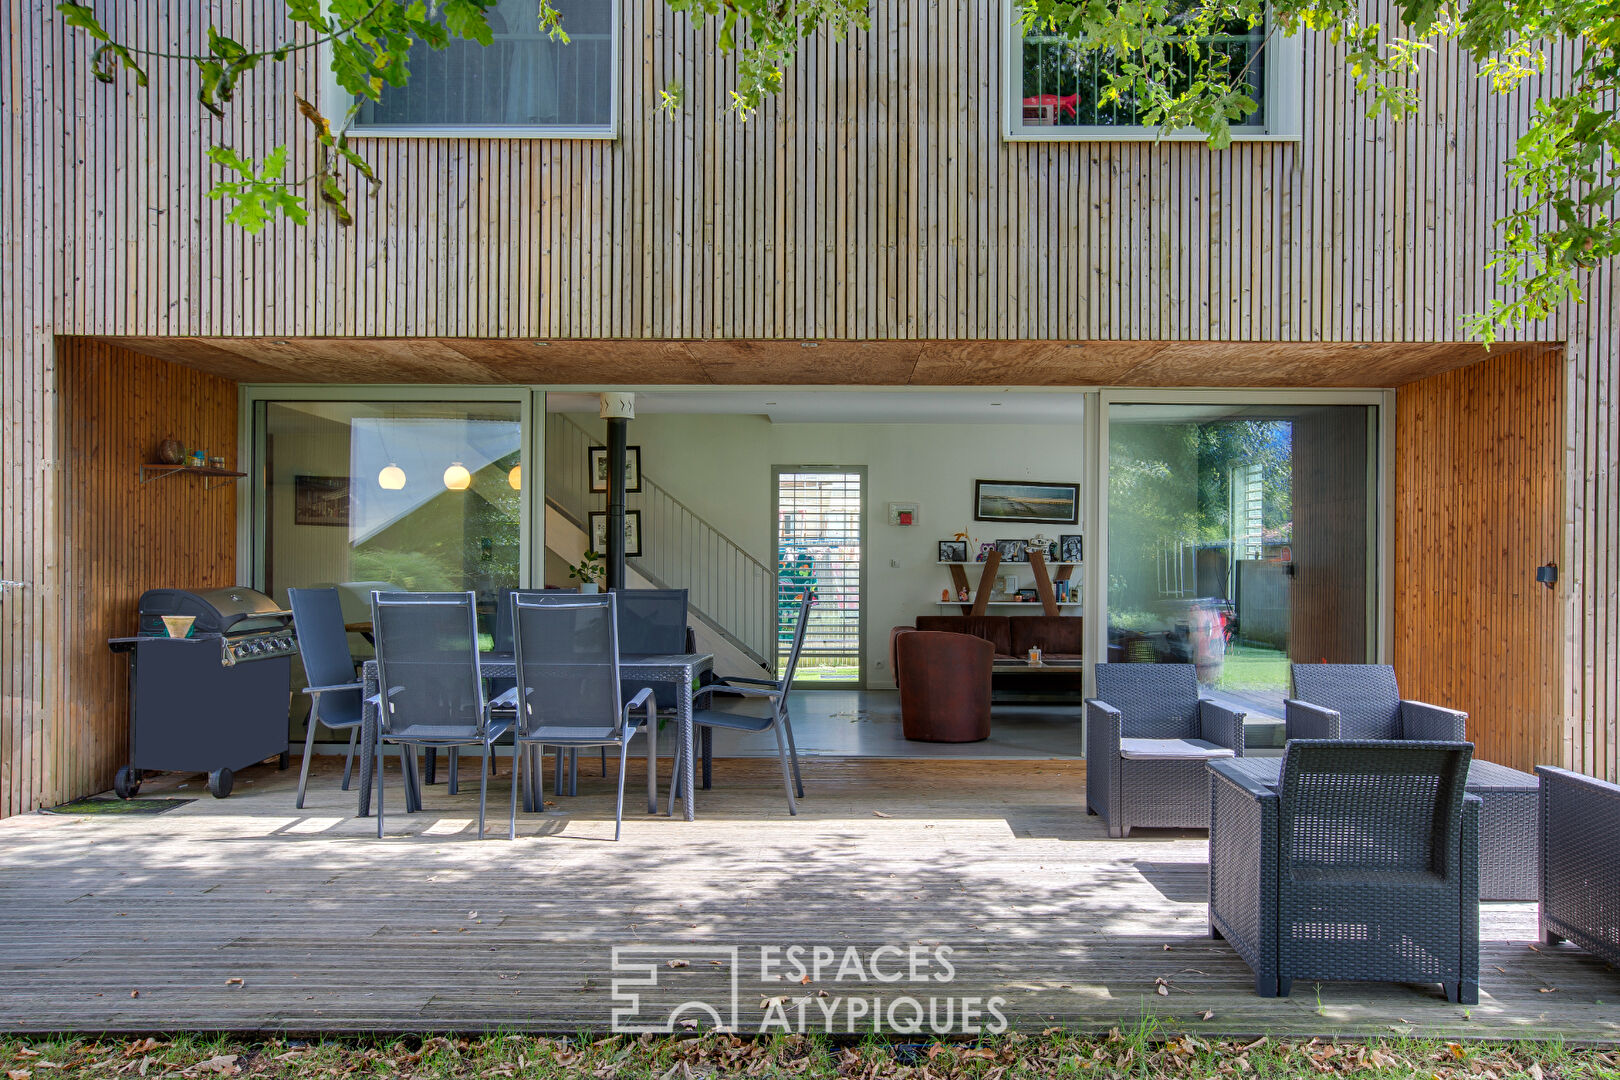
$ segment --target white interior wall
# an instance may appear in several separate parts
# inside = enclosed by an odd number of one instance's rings
[[[974,479],[1023,480],[1084,483],[1082,424],[774,423],[761,416],[644,414],[630,423],[629,442],[640,446],[643,473],[768,566],[773,561],[773,466],[864,466],[867,471],[865,673],[870,687],[893,686],[888,657],[889,630],[922,614],[955,613],[961,609],[938,607],[941,589],[952,585],[948,569],[937,564],[936,542],[966,531],[975,543],[997,539],[1084,532],[1083,526],[1011,526],[973,521]],[[917,502],[920,522],[910,528],[887,525],[887,502]],[[595,415],[577,415],[572,418],[591,432],[601,430]],[[1027,568],[1011,567],[1026,588],[1034,584]]]

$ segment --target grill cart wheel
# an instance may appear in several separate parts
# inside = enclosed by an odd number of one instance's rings
[[[126,765],[119,768],[115,774],[113,789],[116,795],[121,799],[131,799],[138,794],[140,787],[140,779],[135,770],[130,766]]]
[[[215,798],[222,799],[230,795],[233,787],[233,772],[228,768],[222,768],[208,773],[208,789]]]

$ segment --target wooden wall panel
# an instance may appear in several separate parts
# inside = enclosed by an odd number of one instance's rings
[[[1397,394],[1393,657],[1404,694],[1469,712],[1468,732],[1480,757],[1523,769],[1565,761],[1564,587],[1549,589],[1533,580],[1538,565],[1561,561],[1564,496],[1564,359],[1557,351],[1507,350],[1492,360],[1402,387]]]
[[[1459,320],[1495,295],[1483,266],[1493,241],[1489,223],[1513,202],[1501,165],[1523,126],[1527,98],[1496,99],[1449,45],[1429,58],[1418,116],[1403,125],[1368,120],[1340,50],[1315,37],[1306,42],[1302,138],[1212,151],[1197,143],[1008,143],[999,136],[1004,56],[1001,0],[876,0],[871,31],[844,45],[815,40],[790,72],[782,95],[745,124],[725,109],[735,62],[714,57],[714,25],[697,32],[661,0],[623,0],[622,129],[616,141],[453,139],[363,140],[385,186],[356,200],[356,224],[346,230],[321,213],[307,230],[277,224],[252,237],[224,223],[205,146],[215,136],[255,157],[288,143],[290,176],[313,173],[312,153],[291,98],[318,92],[315,53],[249,77],[226,122],[202,114],[189,76],[167,73],[148,92],[91,78],[88,41],[65,30],[50,0],[1,0],[0,248],[0,577],[28,583],[0,593],[0,814],[32,805],[35,795],[7,777],[37,774],[42,732],[60,722],[69,593],[61,564],[64,475],[55,342],[59,335],[208,338],[403,338],[1006,341],[1347,342],[1383,345],[1460,340]],[[1564,627],[1571,762],[1612,776],[1620,686],[1620,521],[1614,389],[1620,373],[1616,276],[1601,272],[1588,290],[1591,301],[1522,331],[1519,341],[1568,341]],[[137,46],[195,52],[211,16],[235,38],[258,46],[286,39],[276,2],[131,4],[101,0],[97,10]],[[675,79],[687,89],[686,107],[674,118],[656,112],[657,91]],[[1395,25],[1387,0],[1368,0],[1366,16]],[[1549,80],[1569,62],[1568,51],[1550,56]],[[1132,380],[1151,382],[1153,358]],[[943,368],[936,381],[970,381]]]
[[[206,490],[204,477],[177,474],[139,484],[139,465],[154,460],[157,443],[170,436],[235,462],[238,412],[235,383],[97,342],[64,343],[58,354],[61,403],[64,613],[71,631],[62,645],[65,666],[62,705],[42,773],[24,784],[49,801],[110,788],[114,770],[127,761],[127,660],[108,651],[105,639],[135,632],[137,599],[145,589],[156,587],[210,588],[236,584],[236,482]]]

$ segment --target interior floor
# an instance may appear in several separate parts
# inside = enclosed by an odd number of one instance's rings
[[[993,703],[990,738],[974,743],[909,742],[902,734],[897,690],[795,690],[788,697],[796,746],[801,755],[845,757],[955,759],[1079,759],[1083,751],[1082,704]],[[775,757],[776,745],[773,734],[752,734],[716,729],[713,736],[714,755],[728,758]]]

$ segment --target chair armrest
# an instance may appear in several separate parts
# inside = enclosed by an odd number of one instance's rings
[[[1232,750],[1236,756],[1243,756],[1245,739],[1244,722],[1247,713],[1230,709],[1208,699],[1199,699],[1200,734],[1203,739]]]
[[[765,687],[743,686],[718,686],[713,689],[735,694],[744,697],[766,697],[774,699],[780,699],[784,692],[774,686]]]
[[[363,684],[358,681],[352,683],[323,686],[310,686],[303,688],[303,693],[307,695],[317,695],[328,692],[349,691],[359,691],[363,689]]]
[[[489,702],[490,706],[511,707],[515,708],[518,703],[518,687],[513,686]]]
[[[1096,767],[1105,767],[1101,764],[1118,758],[1122,733],[1123,717],[1120,710],[1099,699],[1087,699],[1085,703],[1086,711],[1085,740],[1086,756],[1089,762],[1097,763]]]
[[[654,692],[651,687],[642,687],[631,700],[624,705],[624,711],[627,718],[633,710],[641,707],[653,699]]]
[[[1466,742],[1465,732],[1467,713],[1422,702],[1402,700],[1400,706],[1403,739],[1418,741]]]
[[[1215,759],[1206,763],[1216,783],[1229,783],[1257,800],[1277,800],[1278,794],[1276,790],[1240,769],[1228,759]]]
[[[734,683],[749,684],[776,688],[777,683],[773,680],[736,676],[722,676],[717,678],[715,685],[724,687]]]
[[[1294,699],[1285,699],[1285,739],[1340,739],[1341,715],[1339,711],[1315,704]]]

